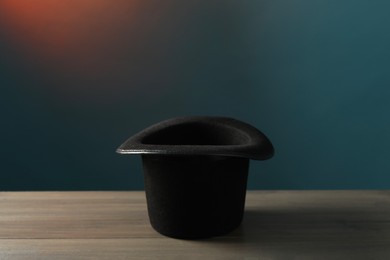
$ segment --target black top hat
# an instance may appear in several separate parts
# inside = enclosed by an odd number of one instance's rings
[[[265,160],[273,156],[274,150],[272,144],[265,135],[255,128],[238,120],[222,117],[191,116],[166,120],[149,127],[130,138],[117,149],[117,153],[128,154],[142,154],[148,212],[151,224],[160,233],[170,237],[190,239],[203,238],[225,234],[237,227],[241,222],[243,214],[249,163],[249,159]]]

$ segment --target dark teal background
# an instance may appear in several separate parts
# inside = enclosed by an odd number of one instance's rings
[[[251,161],[249,189],[319,189],[390,188],[390,28],[390,1],[305,0],[137,1],[84,0],[72,1],[36,0],[37,8],[25,12],[22,0],[13,0],[0,4],[0,145],[0,190],[102,190],[143,189],[143,180],[140,157],[117,155],[114,150],[128,137],[153,123],[172,117],[186,115],[220,115],[234,117],[258,127],[273,141],[276,151],[275,158],[265,162]]]

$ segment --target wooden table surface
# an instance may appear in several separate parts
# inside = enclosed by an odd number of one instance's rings
[[[248,191],[247,196],[245,217],[242,225],[229,235],[210,239],[193,241],[168,238],[157,233],[149,226],[144,192],[0,192],[0,259],[167,259],[290,259],[390,259],[390,191]]]

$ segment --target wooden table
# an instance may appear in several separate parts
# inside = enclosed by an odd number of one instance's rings
[[[0,259],[167,259],[290,259],[390,259],[390,191],[249,191],[247,196],[245,217],[242,226],[229,235],[205,240],[190,241],[167,238],[155,232],[149,225],[146,209],[144,192],[0,192]]]

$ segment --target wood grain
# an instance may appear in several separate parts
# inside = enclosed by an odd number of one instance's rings
[[[0,192],[0,259],[200,259],[329,259],[390,259],[390,191],[252,191],[247,193],[246,210],[243,223],[237,230],[226,236],[203,240],[192,241],[172,239],[161,236],[150,227],[147,216],[144,192]]]

